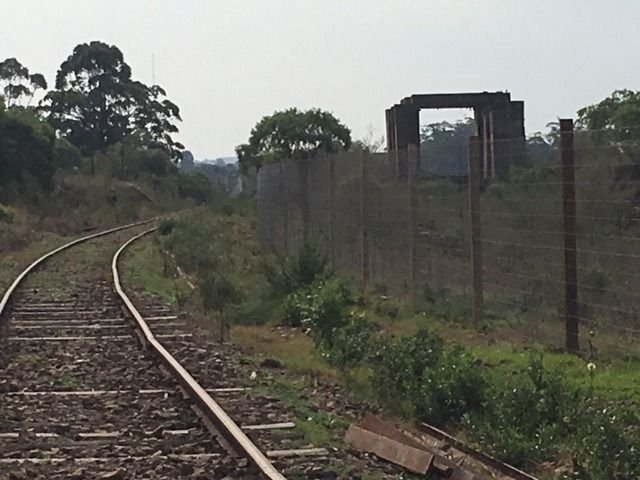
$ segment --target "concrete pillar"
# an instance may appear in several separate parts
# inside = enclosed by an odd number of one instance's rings
[[[489,131],[489,127],[487,119],[487,112],[483,110],[482,115],[482,143],[481,147],[482,155],[482,179],[488,178],[489,174],[489,166],[488,151],[489,137],[488,135]]]
[[[386,126],[387,148],[387,152],[393,152],[396,148],[396,138],[395,131],[396,133],[394,113],[393,108],[385,110]]]
[[[411,145],[419,145],[419,109],[411,105],[405,105],[401,104],[393,106],[388,117],[387,129],[393,129],[390,136],[393,140],[388,143],[390,153],[395,155],[397,167],[398,181],[405,182],[408,178],[407,148]]]
[[[491,177],[492,179],[496,177],[496,164],[495,160],[494,125],[494,112],[490,110],[489,115],[489,139],[488,146],[490,163],[491,173]]]

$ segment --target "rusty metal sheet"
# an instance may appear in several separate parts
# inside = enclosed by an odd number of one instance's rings
[[[433,454],[424,450],[407,445],[395,440],[352,424],[349,427],[345,435],[345,441],[357,449],[370,452],[383,459],[401,466],[412,472],[425,475],[429,470],[434,458]]]
[[[372,414],[366,414],[364,418],[357,424],[360,428],[370,431],[391,439],[408,446],[433,453],[429,448],[415,439],[405,434],[394,426],[393,424],[384,421]]]

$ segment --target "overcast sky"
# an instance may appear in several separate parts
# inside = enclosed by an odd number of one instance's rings
[[[413,93],[509,90],[513,98],[524,100],[527,134],[539,130],[558,117],[572,116],[578,108],[599,101],[616,88],[640,89],[640,1],[634,0],[264,0],[4,0],[1,8],[0,59],[15,56],[34,72],[42,72],[52,84],[58,66],[78,43],[99,40],[119,46],[137,79],[150,83],[152,78],[152,53],[155,57],[156,80],[182,109],[181,141],[200,159],[233,154],[235,145],[246,140],[253,125],[263,116],[290,106],[305,108],[317,106],[331,111],[353,130],[354,139],[364,137],[370,124],[379,137],[384,131],[384,109]],[[451,119],[452,113],[442,110],[423,115],[422,122]]]

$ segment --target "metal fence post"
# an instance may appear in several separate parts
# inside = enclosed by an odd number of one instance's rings
[[[364,289],[369,285],[369,253],[368,224],[367,217],[368,219],[367,191],[369,154],[366,150],[360,154],[361,164],[361,200],[360,224],[361,232],[361,276]]]
[[[577,269],[576,215],[575,163],[574,158],[574,128],[572,119],[561,119],[560,124],[563,210],[564,249],[565,311],[566,347],[569,352],[579,352],[578,288]]]
[[[483,270],[481,235],[481,216],[480,193],[480,164],[482,160],[480,137],[472,135],[469,139],[468,166],[468,177],[469,207],[471,226],[471,238],[470,247],[473,296],[472,313],[474,322],[479,322],[482,318],[484,296],[483,295],[483,277],[482,268]]]

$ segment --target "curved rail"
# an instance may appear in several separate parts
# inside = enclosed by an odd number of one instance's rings
[[[27,275],[33,271],[38,266],[54,255],[71,247],[89,240],[127,229],[147,224],[156,220],[156,218],[146,220],[117,227],[79,238],[63,245],[47,253],[40,257],[28,266],[15,280],[6,291],[0,303],[0,319],[2,317],[13,293]]]
[[[123,251],[135,241],[156,230],[156,228],[152,228],[128,240],[115,254],[112,261],[112,270],[115,289],[117,294],[121,299],[140,329],[146,341],[152,348],[155,353],[210,420],[215,424],[219,431],[238,453],[247,459],[267,478],[271,480],[286,480],[285,476],[278,472],[268,459],[244,433],[241,429],[227,414],[222,408],[201,386],[183,366],[172,356],[154,336],[146,322],[125,293],[121,284],[118,269],[118,261]]]

